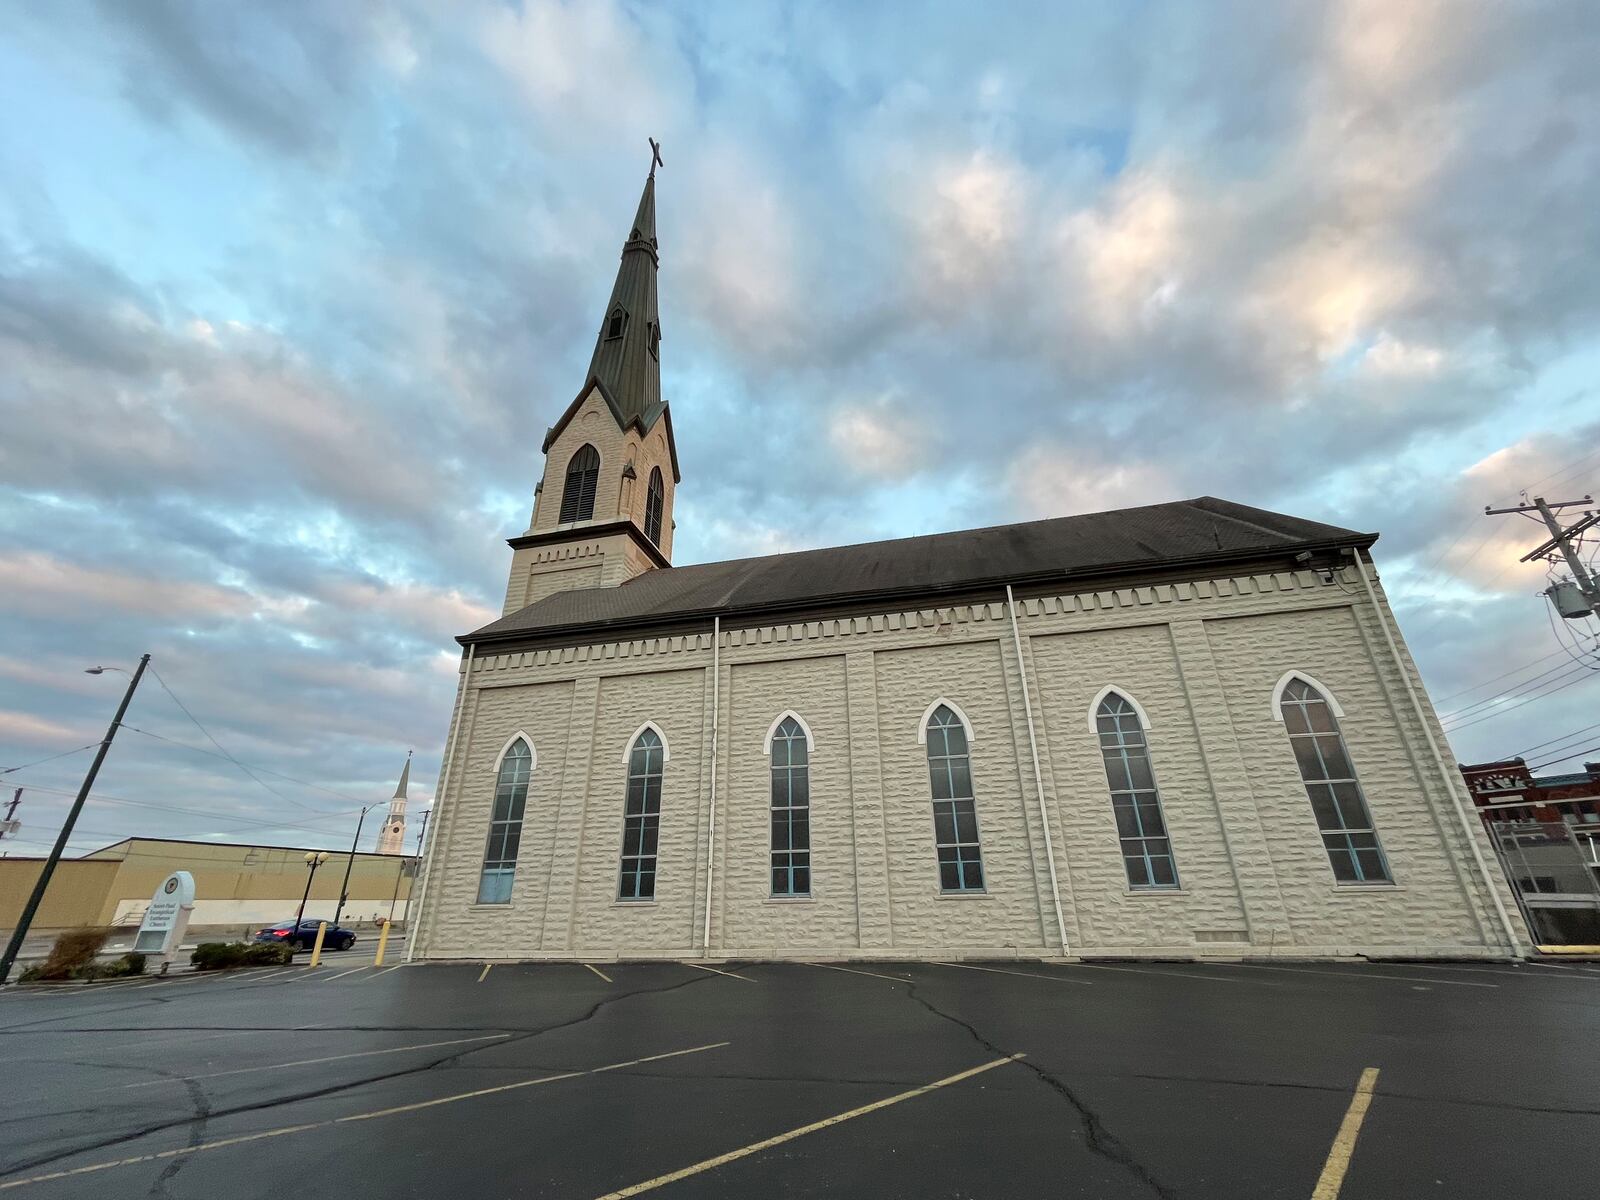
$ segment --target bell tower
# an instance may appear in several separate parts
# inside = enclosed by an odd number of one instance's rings
[[[655,170],[661,163],[658,145],[651,139],[652,165],[622,252],[615,283],[602,316],[585,383],[544,438],[545,467],[527,531],[508,540],[514,552],[503,615],[570,589],[615,586],[647,570],[670,566],[673,498],[680,479],[668,405],[660,394],[661,326],[657,298],[659,247],[656,235]]]
[[[378,839],[377,852],[381,854],[403,854],[405,835],[405,814],[411,756],[409,752]]]

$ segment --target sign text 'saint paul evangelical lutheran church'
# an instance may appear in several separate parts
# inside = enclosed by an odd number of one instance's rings
[[[674,568],[671,564],[678,465],[670,409],[660,389],[655,179],[652,165],[600,326],[587,379],[543,439],[546,464],[528,530],[516,537],[502,618],[459,639],[464,651],[410,954],[419,958],[503,959],[1345,955],[1501,956],[1518,951],[1525,936],[1368,556],[1377,537],[1210,497],[1008,526]]]

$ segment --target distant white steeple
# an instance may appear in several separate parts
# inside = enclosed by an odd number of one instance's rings
[[[408,750],[407,758],[378,840],[377,852],[383,854],[403,854],[405,830],[405,813],[411,754]]]

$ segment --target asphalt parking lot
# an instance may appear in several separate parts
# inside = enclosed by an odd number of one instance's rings
[[[39,1197],[439,1197],[799,1196],[946,1197],[1592,1197],[1600,1188],[1600,965],[1034,964],[606,964],[374,966],[337,956],[325,965],[0,994],[0,1191]]]

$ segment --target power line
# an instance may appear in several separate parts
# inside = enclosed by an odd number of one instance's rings
[[[202,810],[138,800],[95,792],[93,797],[96,802],[137,807],[241,823],[249,827],[269,829],[296,829],[306,832],[324,834],[328,832],[303,824],[231,816],[211,810]],[[70,796],[76,793],[59,789],[29,784],[29,790],[55,795]],[[349,809],[308,818],[304,820],[322,820],[347,819]]]
[[[286,796],[272,788],[257,776],[245,765],[228,752],[183,703],[152,666],[150,669],[163,689],[184,713],[218,750],[222,756],[239,768],[244,774],[277,798],[293,804],[309,811],[316,811],[308,805]]]
[[[1530,771],[1546,767],[1588,754],[1592,751],[1600,750],[1600,744],[1596,744],[1540,762],[1529,767]]]
[[[1445,732],[1452,736],[1461,730],[1512,711],[1536,700],[1547,697],[1592,677],[1588,672],[1580,672],[1576,677],[1558,687],[1523,699],[1514,704],[1477,716],[1473,719],[1455,725]]]
[[[1435,705],[1456,697],[1473,692],[1510,675],[1516,674],[1530,667],[1563,653],[1558,649],[1479,683],[1435,699]]]
[[[1557,743],[1565,742],[1569,739],[1580,736],[1594,729],[1600,729],[1600,722],[1552,738],[1517,751],[1512,757],[1525,757],[1532,751]]]
[[[1551,684],[1582,673],[1582,669],[1569,662],[1563,662],[1520,683],[1513,688],[1453,711],[1441,717],[1441,723],[1448,725],[1509,699],[1514,699],[1539,692]]]
[[[96,742],[16,766],[0,769],[0,775],[7,774],[29,768],[98,747],[102,743]]]
[[[216,753],[146,730],[131,726],[124,722],[120,727],[128,731],[171,744],[198,754],[236,762],[230,755]],[[330,788],[258,766],[252,766],[253,770],[335,796],[359,805],[361,801],[357,798]]]

